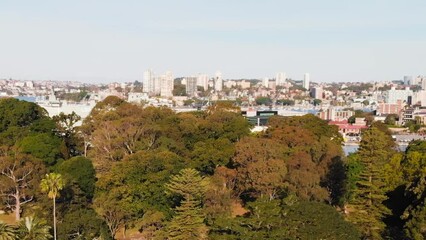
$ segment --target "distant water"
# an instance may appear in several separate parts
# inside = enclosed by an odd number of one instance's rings
[[[344,152],[346,156],[357,151],[359,146],[360,145],[345,145],[343,146],[342,147]],[[398,150],[402,152],[404,152],[406,150],[407,146],[408,145],[398,145]]]
[[[29,102],[36,102],[36,97],[30,96],[19,96],[14,98],[17,98],[15,99],[23,100]]]

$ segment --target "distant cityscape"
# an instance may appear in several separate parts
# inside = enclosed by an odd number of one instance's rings
[[[202,73],[176,78],[170,70],[159,75],[152,70],[146,70],[141,81],[121,83],[115,82],[104,84],[93,84],[65,81],[31,81],[11,79],[0,79],[0,97],[14,97],[35,102],[44,107],[52,117],[62,112],[67,113],[76,112],[84,119],[90,112],[97,102],[101,101],[108,96],[117,96],[130,102],[156,106],[166,106],[179,111],[191,111],[204,108],[215,101],[234,101],[241,109],[246,117],[250,118],[254,125],[260,128],[265,125],[268,115],[298,116],[311,113],[338,126],[341,133],[348,138],[359,136],[361,130],[367,127],[364,117],[348,123],[349,118],[359,117],[355,112],[360,111],[369,113],[375,120],[384,121],[388,115],[396,116],[395,126],[403,126],[410,122],[415,122],[422,125],[426,124],[426,76],[403,76],[401,80],[370,82],[353,82],[323,83],[312,81],[309,73],[305,73],[302,80],[289,78],[285,72],[277,72],[273,78],[266,77],[262,79],[225,79],[219,70],[212,76]],[[262,115],[262,111],[272,111]]]

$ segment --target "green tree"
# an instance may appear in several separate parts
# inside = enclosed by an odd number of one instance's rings
[[[194,148],[191,154],[191,162],[192,166],[203,173],[212,175],[216,167],[221,166],[226,166],[234,154],[235,150],[234,144],[226,138],[220,138],[218,139],[209,139],[205,141],[200,141],[194,144]]]
[[[256,101],[255,99],[257,105],[268,105],[272,104],[272,100],[268,97],[258,97],[257,99],[256,97]]]
[[[385,226],[382,220],[391,211],[382,203],[387,199],[385,192],[384,166],[389,160],[393,153],[393,148],[389,144],[389,136],[375,127],[371,127],[363,133],[363,137],[358,151],[359,159],[363,167],[356,182],[356,189],[354,190],[353,199],[348,206],[348,219],[356,225],[363,233],[366,237],[373,239],[381,239],[381,234]]]
[[[314,99],[313,101],[313,105],[316,106],[320,105],[322,102],[322,100],[318,99]]]
[[[253,197],[267,196],[271,199],[276,198],[279,192],[286,187],[286,182],[287,170],[284,158],[285,154],[283,148],[270,139],[250,137],[246,137],[236,144],[236,153],[233,159],[233,164],[237,172],[237,182],[236,186],[239,192],[251,195]]]
[[[406,235],[409,239],[417,240],[421,240],[426,238],[426,207],[424,206],[424,202],[423,200],[423,204],[419,204],[416,208],[412,209],[406,211],[405,218],[407,221],[404,227],[404,231]]]
[[[182,169],[179,174],[171,177],[170,182],[166,184],[167,194],[174,194],[183,197],[181,204],[176,209],[176,214],[167,226],[168,238],[174,240],[197,239],[207,239],[207,234],[208,230],[204,222],[205,217],[201,208],[202,200],[207,189],[207,180],[200,176],[199,172],[194,169]]]
[[[384,123],[388,125],[395,125],[398,120],[399,116],[396,114],[390,114],[386,116]]]
[[[291,196],[281,200],[275,199],[271,201],[267,198],[259,198],[255,202],[251,202],[246,205],[248,212],[243,216],[233,218],[229,218],[212,226],[209,237],[214,240],[231,239],[282,239],[286,240],[301,239],[324,239],[337,240],[344,239],[353,240],[360,239],[360,234],[353,225],[345,221],[341,215],[332,207],[323,203],[304,201],[299,201]]]
[[[128,225],[134,224],[138,224],[139,218],[149,211],[157,211],[162,212],[168,219],[172,213],[169,208],[171,202],[164,193],[165,191],[165,184],[171,175],[176,174],[185,164],[184,160],[175,154],[169,151],[139,151],[127,157],[117,164],[107,173],[101,176],[96,184],[96,190],[94,202],[96,210],[99,214],[107,223],[113,238],[120,227],[125,227],[124,222]]]
[[[65,144],[67,148],[67,152],[68,158],[74,156],[80,155],[82,151],[81,147],[81,140],[77,130],[76,125],[82,118],[74,112],[70,114],[64,114],[62,111],[60,114],[52,117],[53,121],[55,121],[56,125],[56,131],[57,135],[63,139]]]
[[[32,155],[33,156],[44,161],[47,166],[53,166],[57,161],[63,157],[61,150],[62,142],[58,137],[53,135],[49,133],[38,133],[40,134],[31,135],[27,136],[21,140],[18,144],[21,152]]]
[[[295,104],[294,100],[286,99],[279,99],[281,100],[277,100],[276,103],[278,105],[289,106],[293,106]]]
[[[16,221],[20,220],[23,205],[33,201],[35,197],[40,179],[40,175],[47,171],[41,161],[27,154],[24,154],[14,151],[7,156],[0,157],[0,196],[4,205],[7,206],[7,210],[10,210],[14,212]]]
[[[295,194],[301,199],[306,200],[330,201],[334,204],[339,203],[340,199],[343,194],[342,187],[342,183],[345,177],[342,177],[343,169],[342,157],[343,153],[341,146],[342,138],[336,126],[331,126],[325,121],[311,114],[300,117],[286,117],[274,116],[269,119],[269,128],[262,137],[272,140],[273,145],[269,144],[266,148],[272,149],[277,148],[283,152],[282,158],[286,165],[287,169],[286,179],[285,180],[287,192]]]
[[[53,214],[54,234],[54,239],[56,240],[56,198],[60,196],[60,191],[64,188],[65,184],[61,174],[55,173],[49,173],[51,174],[46,174],[45,178],[43,178],[40,185],[42,192],[44,192],[48,193],[48,197],[52,199],[53,201]]]
[[[181,206],[175,207],[176,214],[169,223],[167,227],[168,233],[168,239],[173,240],[200,239],[207,239],[207,234],[208,230],[204,222],[205,217],[203,213],[198,200],[192,199],[186,199],[182,201]]]
[[[323,203],[302,201],[292,206],[284,208],[286,212],[285,220],[284,220],[286,229],[288,229],[288,235],[290,239],[309,239],[314,236],[317,239],[324,239],[337,240],[341,239],[354,240],[361,238],[361,234],[355,227],[355,226],[345,221],[341,215],[333,207]]]
[[[44,118],[48,118],[48,114],[46,110],[37,105],[37,104],[19,100],[12,98],[6,98],[0,100],[0,132],[4,131],[10,127],[14,126],[21,127],[27,127],[31,125],[35,122]]]
[[[63,162],[57,167],[57,171],[64,177],[65,182],[71,184],[75,183],[83,192],[87,199],[91,199],[93,197],[95,189],[96,176],[95,175],[96,173],[92,163],[89,159],[80,156],[78,157],[74,157]]]
[[[0,240],[16,240],[17,238],[17,233],[16,229],[12,226],[2,222],[0,222]]]
[[[66,213],[59,224],[58,235],[58,239],[95,239],[99,238],[106,239],[110,239],[109,236],[107,227],[105,223],[96,213],[93,209],[89,208],[79,208],[73,210]]]
[[[20,240],[47,240],[51,239],[50,228],[47,224],[46,221],[35,217],[26,217],[20,221],[18,231],[18,236]]]

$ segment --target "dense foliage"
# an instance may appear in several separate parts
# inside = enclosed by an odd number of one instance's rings
[[[109,97],[97,104],[80,127],[75,126],[80,119],[76,114],[63,114],[50,118],[43,109],[34,104],[12,99],[0,99],[0,188],[2,209],[16,218],[16,224],[0,224],[0,239],[50,239],[55,235],[60,239],[123,239],[128,237],[151,239],[418,239],[425,239],[426,219],[425,201],[426,191],[426,143],[421,141],[412,142],[405,153],[396,153],[386,125],[377,123],[363,133],[363,138],[358,152],[346,158],[341,148],[342,138],[337,128],[312,115],[297,117],[271,117],[266,132],[251,134],[249,122],[241,116],[239,109],[229,102],[218,102],[204,111],[177,113],[168,108],[159,108],[135,105],[114,97]],[[34,232],[27,232],[32,223]]]

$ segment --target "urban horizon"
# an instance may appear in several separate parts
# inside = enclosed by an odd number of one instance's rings
[[[68,3],[47,2],[42,4],[29,1],[25,4],[10,2],[0,2],[0,32],[4,37],[0,39],[0,78],[12,78],[32,80],[56,80],[90,82],[134,81],[141,78],[143,71],[150,68],[158,72],[173,71],[175,76],[191,75],[199,72],[211,74],[220,69],[226,79],[273,77],[276,72],[286,72],[292,78],[300,80],[305,72],[311,73],[313,82],[363,82],[391,80],[406,75],[426,75],[422,57],[426,55],[425,15],[422,10],[426,8],[425,1],[415,0],[408,4],[397,1],[380,1],[348,3],[339,1],[314,2],[310,1],[269,1],[265,2],[247,1],[222,1],[203,3],[191,0],[178,3],[171,1],[114,3],[75,1]],[[401,17],[402,12],[409,13]]]

